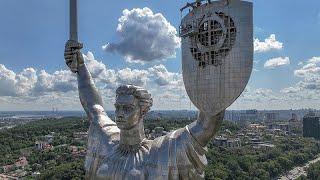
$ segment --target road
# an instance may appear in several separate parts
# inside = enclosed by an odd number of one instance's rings
[[[296,167],[287,173],[286,174],[286,175],[280,177],[278,180],[291,180],[296,179],[301,176],[304,175],[306,176],[307,174],[305,170],[306,169],[312,164],[317,162],[320,161],[320,155],[317,155],[319,156],[315,159],[310,161],[303,166],[297,167]]]

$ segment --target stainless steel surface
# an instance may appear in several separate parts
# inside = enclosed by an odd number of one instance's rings
[[[80,50],[82,46],[73,41],[68,41],[66,46],[65,57],[68,66],[73,72],[77,72],[79,95],[81,103],[88,116],[90,123],[88,139],[87,154],[85,163],[86,179],[148,179],[152,180],[173,179],[203,179],[207,160],[205,156],[206,146],[218,130],[223,119],[224,111],[242,92],[249,78],[252,66],[252,55],[253,51],[252,44],[252,4],[238,0],[225,0],[197,6],[184,18],[183,23],[193,19],[190,13],[197,17],[201,15],[208,15],[208,11],[227,13],[229,25],[220,20],[216,22],[224,28],[220,38],[232,37],[226,33],[230,32],[230,18],[235,22],[237,31],[235,44],[229,44],[225,56],[219,57],[222,63],[214,64],[209,64],[205,67],[198,68],[194,57],[190,52],[191,45],[189,34],[182,41],[183,73],[187,91],[191,99],[199,109],[199,115],[196,121],[184,127],[152,140],[146,140],[143,123],[143,118],[152,105],[152,98],[146,89],[132,85],[125,85],[118,88],[116,94],[116,122],[112,121],[107,115],[104,110],[101,97],[87,68],[79,51],[75,53],[69,47],[75,47]],[[213,51],[219,50],[221,44],[226,46],[225,41],[219,40]],[[220,10],[215,6],[208,6],[220,2]],[[80,65],[75,67],[69,65],[75,61]],[[225,2],[234,3],[231,7],[227,7]],[[206,53],[209,47],[204,47],[202,53]],[[248,14],[242,11],[247,10]]]
[[[96,89],[93,81],[85,65],[78,70],[78,78],[80,99],[91,123],[89,130],[88,149],[85,166],[87,179],[182,179],[202,179],[204,176],[204,169],[207,162],[205,156],[205,145],[212,137],[218,128],[222,120],[223,116],[218,116],[214,118],[199,116],[196,123],[174,131],[164,136],[151,140],[145,139],[143,123],[143,116],[149,109],[152,104],[152,100],[150,94],[142,88],[130,85],[119,87],[117,91],[116,112],[116,121],[121,121],[122,125],[118,125],[108,117],[104,111],[101,101],[101,98]],[[131,109],[125,109],[129,105],[133,105]],[[129,126],[121,126],[126,123]],[[204,127],[203,125],[211,125]],[[123,91],[120,89],[127,89]]]
[[[228,107],[240,96],[247,84],[252,71],[253,59],[253,7],[251,2],[236,0],[221,0],[219,1],[213,1],[209,4],[202,4],[201,6],[194,8],[182,19],[180,31],[182,46],[182,60],[183,78],[187,93],[194,105],[200,110],[208,114],[214,115],[222,111]]]
[[[77,0],[70,0],[70,40],[78,41],[78,26],[77,9]]]

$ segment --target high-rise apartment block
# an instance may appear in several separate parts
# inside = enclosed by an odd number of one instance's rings
[[[303,119],[303,137],[313,137],[317,139],[320,139],[320,117],[315,115],[314,113],[309,113],[305,115]]]

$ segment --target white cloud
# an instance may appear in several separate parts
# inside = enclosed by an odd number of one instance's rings
[[[303,79],[291,87],[285,88],[281,90],[281,92],[288,95],[292,98],[300,100],[319,100],[320,98],[320,68],[319,66],[320,62],[320,58],[318,57],[313,57],[306,61],[305,61],[304,65],[298,69],[294,71],[294,76],[298,77]]]
[[[27,68],[21,72],[15,72],[7,68],[3,65],[0,65],[0,109],[31,110],[46,110],[50,109],[54,106],[62,110],[80,110],[81,106],[79,102],[75,75],[68,70],[61,70],[51,73],[42,70],[38,71],[33,68]],[[108,68],[104,63],[95,59],[92,53],[88,52],[84,57],[88,68],[94,77],[95,82],[101,93],[107,109],[114,109],[115,89],[121,84],[125,84],[130,83],[143,86],[151,93],[154,100],[154,105],[152,109],[190,109],[192,106],[184,88],[182,73],[171,72],[162,64],[145,69],[134,69],[126,68],[117,70]],[[308,107],[313,108],[319,108],[320,92],[320,72],[316,71],[320,63],[316,58],[310,58],[297,72],[303,71],[305,72],[296,74],[297,77],[302,77],[301,81],[291,87],[285,88],[278,92],[271,89],[247,87],[244,92],[231,108],[236,109],[284,109]]]
[[[265,68],[269,69],[273,69],[277,67],[288,65],[290,64],[290,60],[289,57],[277,57],[279,58],[275,58],[269,59],[269,60],[265,62],[264,67]]]
[[[1,100],[0,109],[16,107],[25,110],[31,110],[30,106],[39,108],[33,110],[47,110],[54,106],[66,110],[81,109],[80,104],[78,99],[77,84],[76,76],[68,70],[61,70],[49,73],[44,70],[38,71],[32,68],[28,68],[19,73],[7,69],[4,65],[0,64],[0,98]],[[115,94],[115,89],[121,84],[132,84],[142,86],[150,91],[154,99],[154,109],[176,109],[189,107],[189,100],[184,89],[182,74],[168,71],[164,64],[156,65],[147,69],[134,69],[126,68],[117,70],[108,68],[105,64],[100,61],[96,60],[92,53],[88,52],[84,57],[86,65],[91,73],[108,109],[113,109]],[[164,99],[170,97],[175,97],[174,102],[169,103]]]
[[[166,19],[162,14],[158,13],[154,14],[151,9],[146,7],[140,10],[139,8],[130,10],[126,9],[123,11],[123,15],[119,19],[119,23],[117,29],[118,34],[120,35],[121,41],[118,43],[109,43],[103,46],[103,50],[107,52],[116,52],[123,56],[129,62],[148,62],[156,60],[163,60],[168,58],[175,57],[176,54],[175,49],[180,47],[180,39],[177,35],[177,31]]]
[[[281,50],[283,47],[283,43],[276,40],[276,38],[275,34],[271,34],[270,37],[266,38],[264,41],[260,41],[258,38],[254,39],[254,52],[257,53],[267,52],[273,50]]]
[[[4,65],[0,64],[0,96],[20,96],[25,95],[28,91],[34,87],[36,80],[37,82],[36,71],[32,68],[27,68],[18,74],[6,68]]]
[[[294,71],[295,76],[301,77],[305,77],[310,76],[319,75],[320,71],[320,67],[313,63],[309,63],[309,64],[304,65],[302,68]]]
[[[285,88],[279,91],[282,93],[289,94],[296,93],[300,91],[300,88],[298,87],[287,87],[289,88]]]
[[[319,102],[320,98],[320,62],[319,57],[314,57],[302,62],[306,62],[299,66],[298,68],[294,73],[295,76],[303,79],[293,85],[282,89],[278,92],[268,89],[257,88],[247,87],[244,92],[231,108],[236,109],[248,109],[252,108],[259,109],[287,109],[310,108],[320,108]],[[276,61],[269,64],[280,64]]]
[[[320,61],[320,57],[312,57],[311,59],[307,60],[305,65],[301,68],[294,71],[294,75],[298,77],[303,77],[307,78],[314,77],[319,77],[320,73],[320,66],[319,68]]]
[[[71,91],[75,91],[77,88],[76,80],[75,76],[71,72],[67,70],[63,70],[57,71],[52,74],[47,73],[45,70],[41,70],[39,74],[38,75],[38,80],[35,84],[35,88],[29,93],[33,93],[35,95],[46,94],[52,92],[63,92],[65,93]]]
[[[313,77],[309,78],[306,78],[302,81],[298,83],[298,87],[299,87],[304,90],[311,90],[318,91],[319,93],[320,87],[320,77]]]
[[[104,86],[106,86],[110,88],[115,87],[117,79],[116,71],[111,69],[108,69],[106,65],[100,61],[96,60],[92,52],[89,51],[86,55],[83,55],[88,69],[91,73],[92,77],[94,78],[96,83],[102,84],[103,82]]]
[[[141,86],[146,86],[148,79],[149,72],[145,70],[137,70],[135,69],[133,70],[129,68],[124,68],[126,69],[119,70],[117,74],[118,79],[118,83],[123,84],[131,84]]]
[[[155,83],[159,85],[160,86],[172,85],[179,82],[176,81],[182,80],[179,73],[173,73],[168,71],[164,65],[160,64],[161,65],[157,65],[148,69],[150,73],[151,73],[155,80]]]
[[[308,63],[320,63],[320,57],[312,57],[312,58],[308,60]]]

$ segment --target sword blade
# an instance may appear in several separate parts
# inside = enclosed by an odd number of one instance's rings
[[[78,41],[78,25],[77,8],[77,0],[70,0],[70,40]]]

